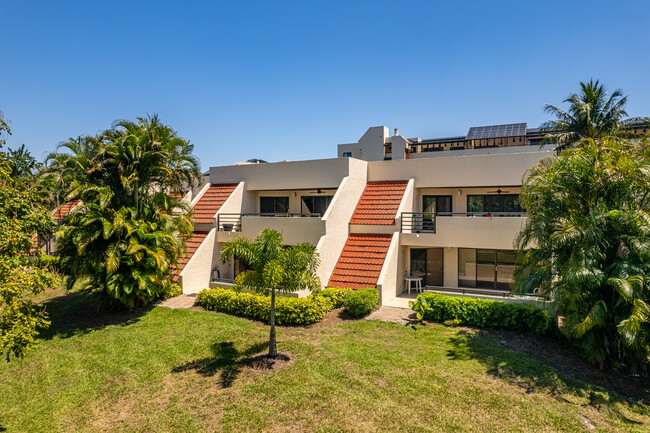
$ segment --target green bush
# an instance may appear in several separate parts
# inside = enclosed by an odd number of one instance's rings
[[[197,303],[205,309],[212,310],[269,322],[270,318],[270,296],[243,293],[228,289],[217,288],[203,290],[197,294]],[[316,295],[311,295],[304,298],[285,297],[280,296],[275,299],[276,306],[275,315],[277,325],[309,325],[321,321],[332,306],[328,298]]]
[[[180,285],[168,280],[163,281],[163,286],[159,294],[159,299],[163,300],[182,295],[182,289]]]
[[[332,308],[341,308],[347,295],[354,290],[350,288],[331,287],[324,289],[316,294],[329,299],[332,304]]]
[[[345,310],[351,315],[357,317],[365,315],[371,312],[377,304],[379,300],[379,294],[377,289],[373,288],[366,288],[362,289],[354,290],[347,294],[343,302]]]
[[[526,303],[508,303],[501,301],[449,296],[431,293],[423,293],[418,296],[416,301],[411,301],[410,306],[417,314],[418,319],[442,323],[453,321],[460,325],[467,325],[479,327],[498,328],[505,328],[516,331],[543,334],[549,330],[551,322],[550,314],[545,310]]]

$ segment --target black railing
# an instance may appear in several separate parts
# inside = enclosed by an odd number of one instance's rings
[[[436,213],[408,212],[402,212],[400,220],[400,231],[403,233],[436,233]]]
[[[321,213],[223,213],[221,214],[217,214],[217,225],[218,231],[235,232],[241,232],[242,217],[252,216],[271,217],[281,218],[282,217],[305,218],[321,218]]]
[[[402,233],[436,233],[437,222],[437,218],[442,217],[451,217],[455,216],[468,217],[483,217],[487,218],[496,217],[522,217],[526,216],[526,212],[441,212],[435,213],[413,212],[401,212],[400,229]]]

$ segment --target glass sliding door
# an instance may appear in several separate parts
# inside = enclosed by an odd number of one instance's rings
[[[444,271],[443,248],[414,248],[410,250],[410,276],[415,277],[421,277],[423,286],[444,286]]]
[[[458,251],[458,284],[462,287],[476,287],[476,250],[469,248],[459,248]]]
[[[478,249],[458,248],[458,284],[462,287],[475,287],[487,289],[510,291],[514,280],[514,272],[517,265],[517,252],[513,250],[500,250]]]
[[[514,272],[517,262],[516,251],[497,251],[497,289],[502,290],[510,290],[514,279]]]
[[[476,253],[477,259],[477,281],[476,286],[480,288],[488,288],[493,289],[495,286],[496,275],[495,274],[495,270],[496,250],[482,250],[478,249]]]

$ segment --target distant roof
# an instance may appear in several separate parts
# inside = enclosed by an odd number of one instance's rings
[[[250,159],[245,162],[254,163],[267,163],[267,161],[259,159]]]
[[[469,140],[493,138],[513,137],[526,135],[527,123],[515,123],[513,124],[509,124],[475,127],[471,127],[468,132],[466,139]]]

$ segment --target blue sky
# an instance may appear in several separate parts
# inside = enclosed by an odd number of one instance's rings
[[[549,117],[542,111],[545,103],[560,104],[583,80],[600,79],[609,89],[622,88],[629,97],[629,115],[650,115],[650,59],[646,53],[650,37],[650,2],[550,1],[487,2],[331,1],[262,2],[128,1],[0,1],[0,109],[11,123],[14,135],[7,140],[10,148],[25,143],[39,159],[64,139],[107,129],[113,120],[155,113],[193,143],[203,168],[254,158],[271,161],[335,157],[337,143],[355,142],[370,126],[398,127],[402,135],[426,138],[465,134],[470,126],[522,122],[534,127]]]

